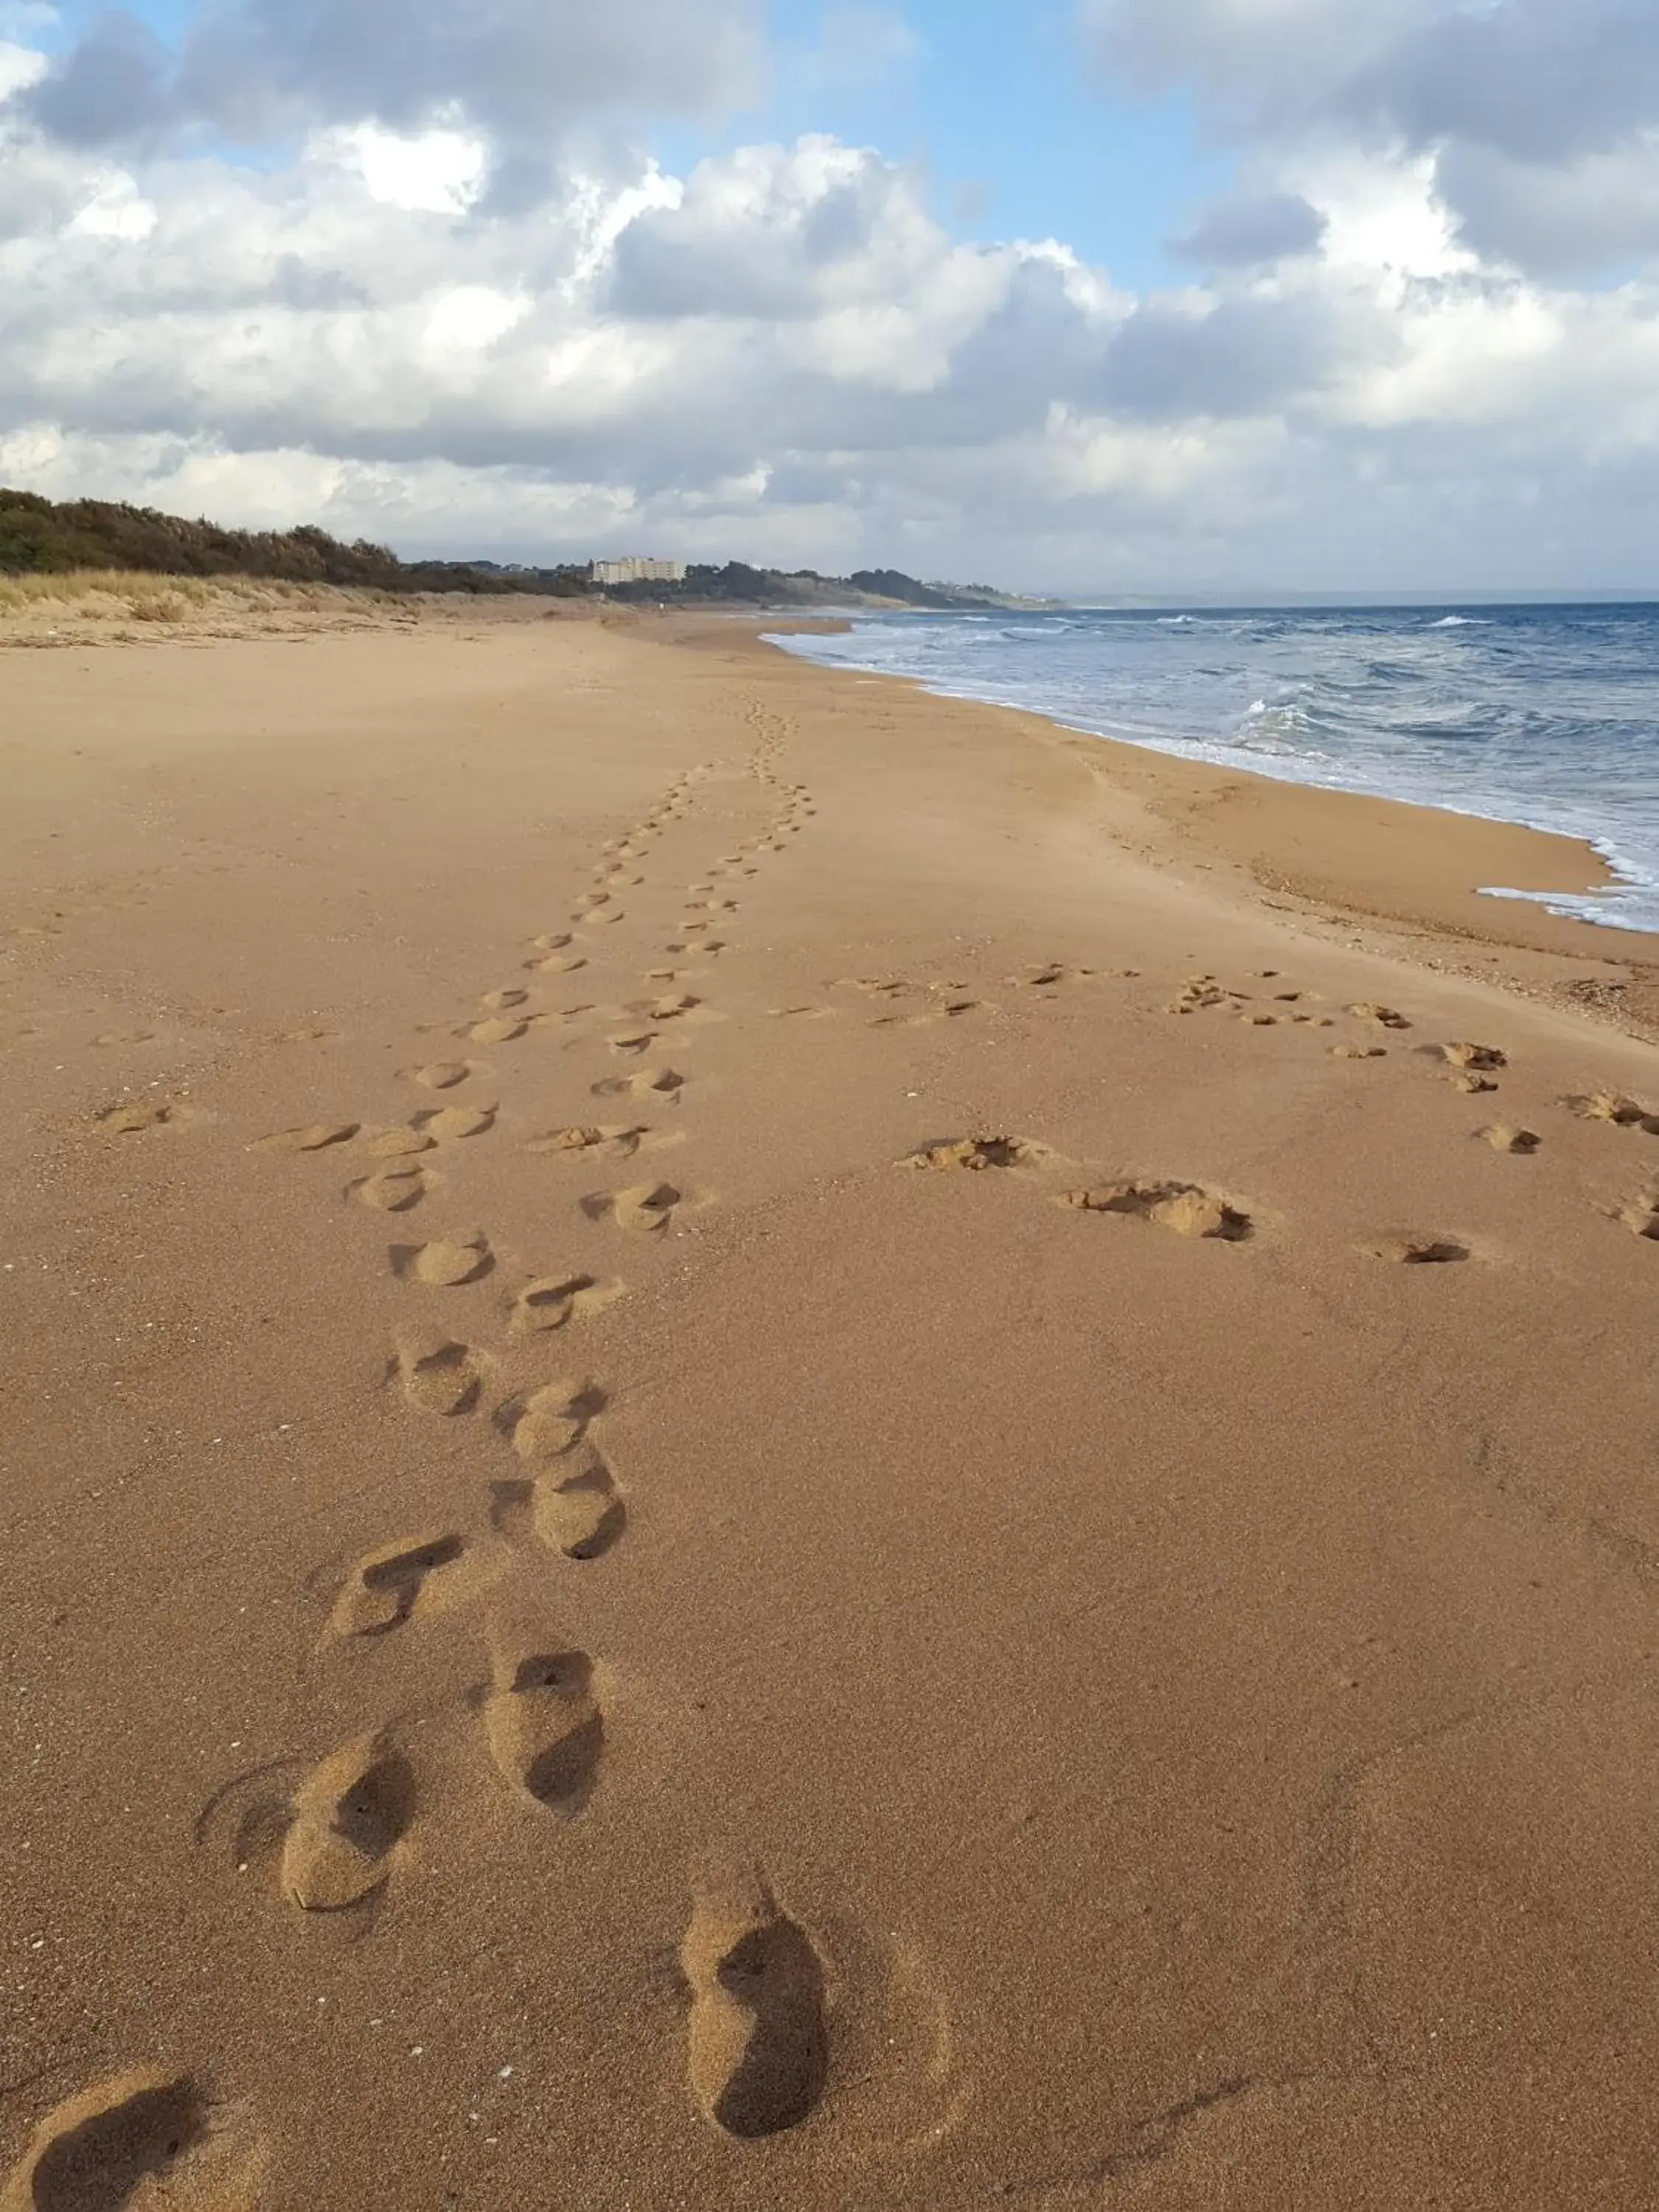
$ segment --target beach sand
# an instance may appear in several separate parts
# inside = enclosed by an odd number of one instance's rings
[[[524,620],[525,609],[396,629],[0,653],[5,954],[0,981],[7,1764],[0,2207],[794,2212],[1646,2208],[1658,2190],[1659,1054],[1650,1039],[1659,946],[1470,896],[1480,883],[1588,884],[1596,864],[1564,840],[1228,776],[789,659],[726,623]]]

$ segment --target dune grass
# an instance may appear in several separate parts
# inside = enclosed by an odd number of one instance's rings
[[[45,574],[0,574],[0,617],[48,615],[59,609],[66,618],[92,621],[126,620],[176,625],[195,619],[263,614],[346,612],[404,606],[404,595],[383,590],[233,575],[208,578],[112,569],[82,569]]]

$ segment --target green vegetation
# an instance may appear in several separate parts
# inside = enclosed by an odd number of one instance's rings
[[[571,569],[512,571],[459,562],[405,562],[385,547],[362,539],[349,545],[310,525],[284,532],[248,532],[124,504],[90,500],[57,503],[33,494],[0,488],[0,574],[39,575],[102,570],[209,578],[241,576],[276,581],[404,592],[427,590],[568,595],[588,591],[585,577]]]
[[[585,566],[538,567],[449,561],[404,562],[386,547],[362,539],[349,544],[310,525],[283,532],[249,532],[125,504],[92,500],[56,502],[31,493],[0,488],[0,576],[37,578],[99,572],[204,579],[249,578],[274,584],[331,586],[390,592],[431,592],[599,598],[624,604],[696,606],[714,603],[786,611],[878,605],[962,609],[1029,605],[982,586],[924,583],[893,569],[860,571],[847,578],[823,577],[811,569],[785,573],[737,563],[693,566],[683,584],[647,583],[600,589],[591,583]]]

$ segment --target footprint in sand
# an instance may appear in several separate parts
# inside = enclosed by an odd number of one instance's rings
[[[1146,1220],[1188,1238],[1243,1242],[1254,1234],[1251,1218],[1216,1193],[1194,1185],[1174,1182],[1121,1181],[1067,1194],[1060,1203],[1085,1212],[1118,1214]]]
[[[486,1013],[499,1013],[510,1012],[526,1005],[530,995],[527,990],[514,986],[493,990],[483,995],[479,1004]]]
[[[927,1147],[907,1156],[902,1164],[925,1170],[977,1173],[991,1170],[1041,1166],[1054,1157],[1050,1148],[1029,1139],[1001,1135],[973,1136]]]
[[[681,993],[652,1000],[628,1002],[623,1011],[658,1024],[676,1020],[701,1007],[702,1001],[696,996]]]
[[[94,1116],[100,1127],[110,1133],[121,1134],[137,1133],[174,1124],[185,1118],[183,1109],[167,1103],[137,1103],[108,1107]]]
[[[394,1247],[392,1255],[392,1272],[403,1279],[411,1279],[430,1288],[456,1287],[472,1282],[489,1271],[495,1261],[487,1239],[481,1231],[434,1241],[418,1247]]]
[[[605,1079],[590,1086],[594,1097],[654,1100],[659,1105],[678,1103],[687,1079],[668,1066],[652,1066],[631,1075]]]
[[[337,1911],[355,1906],[373,1896],[389,1877],[396,1849],[412,1820],[415,1807],[414,1776],[407,1760],[381,1730],[374,1730],[343,1747],[319,1763],[295,1795],[283,1850],[279,1880],[283,1896],[307,1911]]]
[[[1508,1066],[1507,1055],[1498,1048],[1465,1041],[1445,1044],[1439,1048],[1442,1057],[1448,1065],[1457,1070],[1488,1073],[1502,1070]]]
[[[360,1124],[353,1123],[337,1124],[318,1123],[279,1132],[258,1140],[249,1149],[265,1153],[305,1153],[319,1152],[349,1141],[358,1134]]]
[[[1366,1001],[1351,1004],[1346,1011],[1353,1018],[1368,1020],[1394,1030],[1407,1030],[1413,1026],[1411,1023],[1401,1012],[1377,1002]]]
[[[526,1019],[508,1015],[491,1016],[471,1026],[464,1033],[472,1041],[487,1045],[499,1045],[518,1041],[528,1033],[529,1024]]]
[[[349,1192],[362,1204],[381,1212],[401,1212],[413,1209],[435,1186],[435,1179],[418,1166],[391,1167],[348,1186]]]
[[[568,1820],[579,1816],[592,1795],[604,1746],[604,1717],[596,1688],[594,1663],[581,1651],[555,1646],[526,1652],[499,1652],[483,1712],[486,1737],[495,1763],[507,1779],[542,1808]]]
[[[584,957],[555,953],[526,963],[526,968],[536,972],[555,975],[572,974],[585,968],[587,963]]]
[[[1237,1005],[1240,994],[1224,989],[1212,975],[1189,977],[1176,998],[1166,1004],[1164,1012],[1182,1017],[1215,1007]]]
[[[637,1027],[617,1031],[609,1036],[605,1042],[612,1051],[623,1054],[636,1054],[647,1051],[657,1041],[656,1033],[650,1029]]]
[[[596,890],[580,896],[574,902],[574,911],[579,915],[589,915],[611,903],[611,894],[605,890]]]
[[[641,1139],[650,1133],[640,1125],[580,1125],[556,1130],[529,1142],[525,1150],[537,1155],[565,1155],[598,1152],[607,1158],[630,1158],[639,1149]]]
[[[1017,988],[1050,989],[1066,984],[1091,978],[1095,972],[1092,969],[1073,967],[1060,962],[1049,962],[1024,969],[1007,978],[1008,982]],[[1200,979],[1206,986],[1213,985],[1213,978]],[[1215,1003],[1213,1000],[1206,999],[1206,1003]]]
[[[1659,1135],[1659,1114],[1626,1095],[1605,1089],[1590,1094],[1570,1096],[1561,1103],[1580,1118],[1603,1122],[1620,1128],[1642,1130],[1650,1134]]]
[[[446,1419],[469,1413],[476,1403],[484,1379],[482,1358],[467,1346],[437,1334],[404,1338],[398,1346],[392,1369],[410,1404],[423,1411]]]
[[[1619,1209],[1616,1218],[1625,1226],[1644,1239],[1659,1240],[1659,1190],[1650,1190],[1640,1194]]]
[[[590,1317],[626,1296],[626,1285],[618,1282],[603,1283],[587,1273],[539,1279],[526,1285],[519,1293],[511,1308],[509,1328],[517,1335],[547,1334],[561,1329],[575,1319]]]
[[[453,1107],[437,1110],[420,1119],[419,1132],[441,1143],[470,1139],[485,1133],[494,1127],[497,1109],[495,1106]]]
[[[330,1624],[335,1634],[343,1638],[383,1635],[404,1625],[416,1612],[429,1578],[462,1559],[465,1547],[459,1534],[447,1533],[400,1542],[380,1548],[358,1563],[334,1605]]]
[[[452,1089],[468,1080],[474,1072],[473,1063],[464,1061],[433,1062],[404,1073],[408,1079],[425,1089],[437,1091]]]
[[[1510,1155],[1528,1156],[1534,1154],[1540,1149],[1542,1140],[1536,1132],[1515,1125],[1500,1123],[1488,1126],[1476,1132],[1476,1135],[1496,1151]]]
[[[532,1486],[532,1517],[537,1536],[547,1548],[578,1562],[595,1559],[611,1547],[623,1532],[626,1510],[609,1465],[595,1446],[580,1440],[571,1450],[539,1472]]]
[[[692,2093],[706,2117],[726,2133],[746,2141],[763,2138],[798,2124],[809,2116],[823,2094],[828,2066],[823,1968],[810,1938],[781,1910],[759,1870],[749,1868],[709,1876],[698,1885],[679,1958],[690,1995],[688,2071]]]
[[[506,1410],[497,1419],[511,1426],[514,1448],[520,1458],[532,1463],[560,1458],[582,1442],[592,1420],[605,1406],[605,1395],[592,1382],[562,1379],[544,1386]]]
[[[375,1132],[368,1140],[366,1149],[372,1158],[395,1160],[421,1154],[432,1149],[436,1140],[426,1129],[398,1125]]]
[[[920,986],[905,979],[895,977],[863,977],[846,976],[836,979],[830,988],[854,989],[869,996],[890,997],[916,993]]]
[[[120,2212],[124,2207],[174,2205],[214,2212],[255,2212],[267,2163],[266,2148],[239,2125],[237,2114],[216,2107],[192,2077],[144,2068],[126,2072],[58,2107],[39,2125],[0,2195],[0,2212]]]
[[[684,1194],[667,1182],[641,1183],[618,1192],[592,1194],[582,1200],[583,1211],[592,1219],[611,1218],[617,1227],[630,1232],[653,1235],[666,1231]]]
[[[1387,1057],[1386,1048],[1378,1046],[1365,1046],[1354,1043],[1344,1043],[1330,1047],[1330,1055],[1341,1060],[1361,1061]]]
[[[1403,1234],[1382,1237],[1364,1248],[1370,1255],[1391,1265],[1429,1265],[1455,1264],[1468,1261],[1471,1256],[1468,1248],[1451,1239]]]

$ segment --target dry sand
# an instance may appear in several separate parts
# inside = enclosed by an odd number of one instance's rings
[[[1,994],[8,1758],[0,2167],[3,2212],[508,2208],[514,2212],[879,2212],[1647,2208],[1659,2194],[1659,1053],[1646,1041],[1656,948],[1468,897],[1481,880],[1594,880],[1579,848],[1116,753],[1018,717],[800,666],[722,625],[496,623],[482,616],[399,632],[0,653],[6,939]]]

